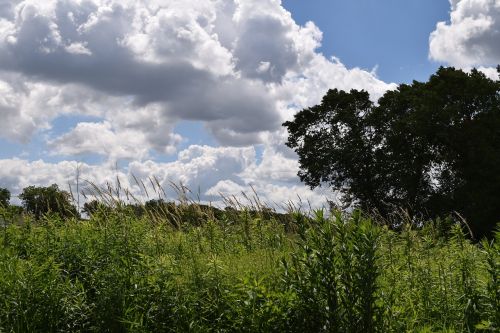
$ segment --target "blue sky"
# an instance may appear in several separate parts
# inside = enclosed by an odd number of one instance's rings
[[[287,9],[297,23],[303,25],[310,21],[314,22],[323,33],[323,44],[318,50],[328,57],[334,56],[338,58],[348,67],[360,67],[369,71],[375,68],[379,77],[386,82],[410,83],[414,80],[425,81],[442,64],[429,59],[429,35],[436,27],[437,22],[449,20],[450,6],[448,0],[316,0],[311,1],[297,0],[283,0],[283,7]],[[178,132],[190,137],[190,143],[218,144],[204,131],[201,123],[186,122],[179,125]],[[184,146],[190,144],[186,141]]]
[[[327,56],[337,56],[347,67],[359,67],[370,70],[377,66],[377,73],[382,80],[390,82],[407,83],[413,80],[425,80],[439,67],[440,63],[429,60],[429,37],[431,32],[435,30],[437,22],[449,21],[450,3],[446,0],[314,0],[310,1],[296,0],[284,0],[283,5],[290,11],[297,22],[303,24],[308,21],[313,21],[323,32],[323,44],[320,50]]]
[[[101,186],[117,178],[135,194],[141,192],[132,179],[155,177],[167,188],[172,180],[200,190],[204,201],[220,201],[220,194],[231,195],[256,190],[264,201],[275,203],[302,198],[318,205],[335,195],[326,188],[311,190],[303,186],[296,175],[298,170],[297,156],[284,145],[286,133],[280,124],[302,109],[317,104],[328,89],[366,89],[375,100],[398,83],[426,80],[440,65],[469,69],[477,66],[492,78],[497,74],[493,67],[500,62],[500,8],[498,0],[273,0],[119,0],[57,1],[10,0],[0,2],[0,186],[8,187],[15,195],[25,186],[58,183],[62,187],[73,186],[77,165],[85,178]]]

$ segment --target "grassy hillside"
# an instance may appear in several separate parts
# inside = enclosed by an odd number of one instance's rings
[[[139,217],[126,209],[100,210],[87,221],[64,221],[48,216],[40,221],[4,219],[0,232],[0,332],[322,332],[455,332],[496,331],[500,328],[499,233],[494,241],[473,244],[465,237],[461,227],[446,221],[431,222],[423,229],[403,223],[397,233],[357,213],[325,216],[320,210],[309,214],[295,213],[278,221],[275,215],[231,209],[217,216],[200,207],[195,213],[196,223],[192,223],[193,213],[172,224],[169,218],[160,214],[146,214]]]

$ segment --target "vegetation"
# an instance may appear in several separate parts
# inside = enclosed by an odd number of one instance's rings
[[[0,207],[6,207],[9,205],[11,194],[9,190],[5,188],[0,188]]]
[[[168,214],[143,208],[145,213],[139,217],[131,206],[118,203],[114,207],[98,208],[87,222],[71,218],[65,220],[58,214],[43,215],[37,221],[28,216],[20,220],[6,218],[0,237],[0,332],[340,332],[459,332],[494,331],[500,328],[499,286],[500,232],[495,239],[477,244],[470,243],[459,225],[450,220],[435,220],[420,228],[401,216],[400,231],[396,232],[359,212],[327,214],[323,212],[278,214],[256,208],[215,210],[206,206],[182,203],[172,206]],[[149,206],[162,207],[164,202],[151,202]]]
[[[315,187],[325,183],[342,193],[345,204],[357,206],[367,211],[375,210],[386,217],[402,208],[426,219],[458,212],[468,221],[474,234],[478,238],[490,234],[500,219],[500,153],[500,81],[493,81],[477,70],[468,73],[452,68],[442,68],[425,83],[414,81],[411,85],[401,84],[396,91],[389,91],[375,104],[370,100],[367,92],[354,90],[349,92],[330,90],[319,105],[305,109],[295,115],[295,120],[284,123],[289,132],[288,145],[298,153],[301,170],[298,175],[308,186]]]
[[[335,208],[306,212],[291,208],[286,215],[265,207],[258,198],[245,197],[251,207],[245,207],[235,198],[224,198],[228,207],[221,209],[190,201],[184,187],[174,187],[179,193],[179,203],[163,201],[165,194],[158,182],[150,182],[159,198],[142,204],[120,186],[103,190],[91,184],[92,195],[84,194],[83,220],[71,194],[54,186],[25,188],[19,196],[24,207],[9,206],[10,192],[0,188],[0,333],[7,332],[420,332],[500,332],[500,230],[493,230],[500,217],[500,81],[492,81],[476,70],[469,73],[443,67],[427,82],[401,86],[395,91],[388,92],[374,105],[366,92],[330,90],[319,105],[299,112],[293,121],[285,123],[290,135],[287,144],[299,153],[302,180],[312,187],[326,183],[342,193],[345,205],[362,209],[345,211]],[[136,181],[149,198],[145,185]]]
[[[63,218],[68,217],[77,217],[79,214],[76,208],[72,203],[70,193],[60,190],[56,184],[54,184],[48,187],[43,187],[31,186],[24,188],[22,193],[18,197],[23,201],[23,206],[26,212],[33,214],[36,219],[40,219],[44,215],[50,213],[56,214]]]

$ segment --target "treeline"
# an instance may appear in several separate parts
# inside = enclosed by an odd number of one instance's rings
[[[127,203],[121,200],[114,198],[110,200],[95,199],[85,202],[80,210],[75,203],[76,201],[72,193],[59,189],[57,183],[47,187],[39,186],[31,186],[24,188],[19,197],[23,206],[10,205],[11,194],[8,189],[0,188],[0,207],[4,208],[4,215],[8,212],[10,217],[27,214],[38,220],[46,216],[56,216],[62,219],[86,219],[95,216],[105,217],[117,210],[128,216],[132,216],[136,218],[147,218],[151,220],[161,220],[179,229],[188,226],[199,226],[210,221],[218,221],[239,215],[241,210],[245,210],[246,214],[251,218],[259,217],[266,220],[273,219],[286,226],[291,218],[289,214],[279,213],[272,209],[265,207],[236,207],[228,206],[223,209],[197,202],[175,202],[162,199],[151,199],[144,202]]]
[[[279,212],[260,203],[258,199],[252,204],[248,206],[230,200],[225,208],[220,208],[185,199],[176,202],[163,199],[151,199],[141,203],[137,200],[133,203],[122,201],[117,189],[108,191],[109,196],[104,195],[85,202],[81,208],[77,208],[77,200],[72,193],[60,189],[55,183],[47,187],[39,186],[27,186],[18,196],[21,201],[22,206],[10,204],[11,193],[8,189],[0,188],[0,219],[2,224],[15,223],[22,225],[26,218],[35,222],[58,219],[60,221],[106,220],[112,217],[120,216],[124,219],[132,218],[170,226],[177,230],[188,230],[194,227],[200,227],[212,222],[219,223],[240,223],[243,216],[248,220],[272,221],[282,226],[286,232],[297,233],[294,216],[298,209],[293,207],[284,212]],[[401,211],[390,216],[383,216],[374,212],[365,212],[364,216],[371,219],[378,225],[383,225],[396,232],[402,232],[406,223],[411,223],[414,229],[423,229],[430,226],[443,236],[449,235],[455,226],[460,226],[468,237],[477,241],[481,240],[473,236],[467,222],[459,215],[450,215],[440,218],[425,220],[409,215],[408,211]],[[330,215],[343,210],[332,202],[328,202],[330,206],[327,210]]]
[[[22,206],[12,205],[10,204],[11,194],[9,190],[5,188],[0,188],[0,207],[12,214],[21,214],[23,213],[30,214],[37,220],[48,214],[52,214],[57,215],[61,218],[79,218],[80,214],[77,208],[73,203],[72,196],[69,192],[59,189],[58,185],[54,184],[47,187],[29,186],[23,189],[23,191],[18,196],[22,203]]]

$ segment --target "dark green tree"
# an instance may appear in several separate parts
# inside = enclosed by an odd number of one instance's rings
[[[77,209],[71,202],[71,196],[68,192],[60,190],[56,184],[54,184],[48,187],[41,187],[31,186],[24,188],[22,193],[18,196],[23,201],[23,206],[26,211],[33,214],[38,219],[48,213],[53,213],[58,215],[63,218],[74,217],[78,217],[79,215]]]
[[[9,206],[11,195],[10,191],[8,189],[4,188],[0,188],[0,207],[5,207]]]
[[[88,215],[89,217],[94,215],[100,212],[103,213],[109,213],[111,210],[111,208],[105,204],[98,200],[92,200],[90,201],[85,203],[83,206],[82,212]]]
[[[345,204],[358,206],[366,210],[376,210],[383,215],[388,215],[396,209],[408,209],[412,214],[426,218],[458,212],[466,219],[477,237],[489,234],[500,220],[500,121],[500,81],[491,80],[475,69],[468,73],[452,68],[441,68],[425,83],[415,81],[410,85],[402,84],[396,90],[386,92],[376,105],[371,101],[367,92],[354,90],[347,92],[330,89],[319,105],[305,109],[296,114],[294,120],[283,124],[290,134],[286,144],[298,153],[300,167],[299,178],[312,188],[326,184],[341,193]]]

